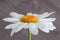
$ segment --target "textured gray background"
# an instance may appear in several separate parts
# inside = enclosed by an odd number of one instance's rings
[[[57,18],[58,19],[54,22],[54,26],[55,25],[57,29],[52,32],[51,32],[48,34],[45,33],[39,30],[39,34],[36,36],[32,35],[32,40],[60,40],[60,0],[0,0],[0,40],[27,40],[28,36],[27,34],[27,30],[22,29],[21,31],[15,34],[11,37],[10,38],[10,34],[11,30],[6,30],[3,28],[7,25],[11,23],[7,23],[1,20],[6,17],[7,17],[11,16],[8,14],[13,11],[21,14],[26,14],[24,13],[30,12],[40,14],[47,11],[49,12],[54,11],[56,12],[53,16]]]

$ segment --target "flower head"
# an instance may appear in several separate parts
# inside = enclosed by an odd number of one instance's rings
[[[31,15],[26,15],[22,17],[20,21],[23,22],[28,23],[33,22],[33,23],[38,21],[38,17]]]
[[[40,15],[36,14],[28,13],[25,15],[20,14],[13,12],[11,12],[10,15],[12,17],[2,19],[6,22],[11,22],[13,23],[8,25],[4,28],[7,29],[12,29],[11,33],[11,37],[14,33],[16,33],[22,29],[24,28],[25,29],[29,29],[30,31],[33,35],[37,35],[38,33],[38,28],[42,31],[46,33],[49,33],[50,29],[52,31],[57,28],[53,25],[53,21],[57,20],[55,19],[57,18],[46,18],[55,12],[47,13],[49,12],[46,12]]]

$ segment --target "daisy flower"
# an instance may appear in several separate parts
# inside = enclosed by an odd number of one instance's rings
[[[38,15],[40,14],[36,14],[28,13],[25,15],[19,14],[15,12],[11,12],[10,15],[11,17],[6,18],[2,19],[6,22],[10,22],[13,23],[8,25],[4,28],[7,29],[12,29],[11,33],[10,37],[11,36],[15,33],[19,32],[20,30],[24,28],[25,29],[29,29],[29,30],[33,35],[37,35],[38,33],[38,29],[39,29],[44,32],[46,33],[50,33],[49,32],[54,30],[55,29],[57,28],[53,25],[53,22],[57,19],[55,18],[46,18],[55,12],[47,13],[49,12],[45,12],[45,13]]]

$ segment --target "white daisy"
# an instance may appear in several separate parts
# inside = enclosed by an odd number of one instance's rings
[[[12,29],[11,33],[11,37],[14,33],[16,33],[22,29],[24,28],[25,29],[29,29],[30,31],[33,35],[37,35],[38,33],[38,28],[42,31],[46,33],[49,33],[50,29],[52,31],[57,28],[53,25],[53,21],[57,20],[55,19],[57,18],[46,18],[55,12],[47,13],[49,12],[46,12],[40,15],[36,14],[28,13],[25,15],[20,14],[13,12],[11,12],[10,15],[11,16],[13,17],[4,18],[3,20],[6,22],[11,22],[13,23],[8,25],[4,28],[7,29]]]

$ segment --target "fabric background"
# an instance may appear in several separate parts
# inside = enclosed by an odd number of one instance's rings
[[[6,30],[4,29],[6,25],[11,24],[3,21],[2,20],[3,18],[11,16],[8,14],[13,11],[14,12],[21,13],[19,14],[24,14],[30,12],[40,14],[47,11],[48,12],[50,12],[55,11],[55,15],[54,13],[51,17],[56,17],[58,19],[54,22],[54,26],[55,25],[57,29],[53,31],[51,31],[51,32],[47,34],[39,30],[39,34],[36,36],[32,35],[32,40],[60,40],[60,0],[0,0],[0,40],[28,40],[28,35],[26,34],[28,34],[27,30],[23,29],[19,32],[15,34],[11,37],[10,36],[11,30]]]

